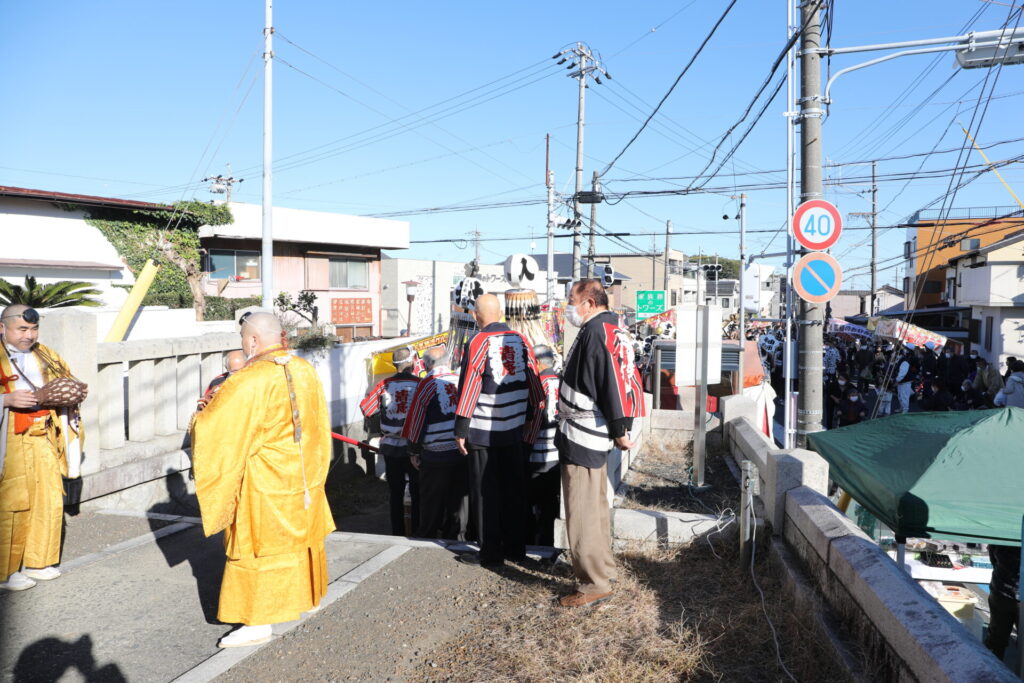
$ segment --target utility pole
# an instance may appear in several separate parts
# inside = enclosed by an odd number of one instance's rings
[[[669,270],[671,244],[672,224],[672,220],[666,220],[666,235],[664,257],[664,269],[663,288],[666,292],[666,296],[668,296],[670,271]]]
[[[657,254],[655,246],[655,239],[653,235],[651,237],[651,249],[650,253],[651,257],[652,277],[650,288],[651,290],[655,289],[657,282],[656,274],[657,258]]]
[[[872,208],[871,212],[850,212],[851,216],[865,217],[871,219],[871,258],[870,262],[871,276],[870,293],[868,315],[874,315],[876,305],[877,275],[877,191],[876,172],[877,160],[872,160],[872,183],[871,188]]]
[[[877,283],[877,188],[877,182],[876,171],[877,161],[872,160],[872,204],[871,227],[871,290],[869,316],[874,316],[876,311]]]
[[[574,52],[579,61],[578,78],[578,107],[574,202],[573,253],[573,281],[579,281],[581,273],[580,261],[581,255],[581,207],[579,195],[583,188],[583,154],[585,107],[586,73],[587,63],[591,56],[588,48],[583,43],[578,43]]]
[[[243,178],[235,178],[231,173],[231,164],[227,163],[227,176],[220,174],[214,176],[203,178],[203,182],[210,182],[211,184],[209,191],[214,194],[225,194],[225,202],[230,204],[231,200],[232,188],[234,184],[244,182]]]
[[[596,228],[597,212],[598,202],[593,202],[590,206],[589,239],[588,252],[588,262],[587,277],[590,278],[594,277],[594,261],[596,254]],[[592,191],[596,194],[599,190],[599,179],[598,172],[595,170],[592,177]]]
[[[262,285],[262,306],[267,309],[271,309],[273,305],[273,239],[272,216],[272,65],[273,57],[272,39],[273,33],[272,10],[273,0],[265,0],[264,59],[263,148],[262,177],[262,233],[260,274]]]
[[[555,196],[553,174],[550,168],[550,133],[546,137],[546,149],[545,180],[547,192],[547,288],[546,297],[548,302],[553,302],[555,298],[555,286],[557,278],[557,273],[554,267],[554,230],[556,222],[555,207]]]
[[[823,107],[820,78],[820,49],[821,35],[820,18],[821,0],[809,0],[800,5],[802,31],[800,56],[801,94],[800,102],[801,186],[801,202],[823,198],[822,167],[822,125]],[[807,435],[821,430],[823,411],[823,306],[800,300],[799,368],[800,384],[797,417],[797,447],[806,447]]]
[[[745,378],[744,358],[745,352],[745,289],[746,247],[745,239],[746,235],[746,193],[739,194],[740,203],[739,214],[740,238],[739,290],[738,332],[740,347],[738,363],[739,386],[738,393],[743,394]],[[759,291],[754,296],[759,300]]]
[[[585,107],[585,92],[588,85],[588,78],[592,78],[597,85],[603,84],[599,75],[611,78],[595,58],[590,48],[582,42],[578,42],[572,48],[559,51],[551,58],[558,59],[558,66],[570,60],[574,60],[565,68],[571,72],[567,75],[578,80],[578,104],[575,179],[575,192],[573,200],[573,266],[572,277],[575,282],[581,278],[581,207],[580,194],[583,190],[583,154]]]

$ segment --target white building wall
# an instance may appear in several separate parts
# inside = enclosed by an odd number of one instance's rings
[[[113,285],[132,285],[135,279],[114,248],[98,229],[87,224],[83,211],[65,211],[49,203],[15,198],[0,198],[0,234],[3,238],[3,247],[0,257],[6,260],[30,260],[90,262],[111,265],[111,270],[86,270],[70,267],[29,269],[23,266],[0,266],[0,277],[15,284],[23,284],[25,275],[33,275],[41,285],[64,280],[72,280],[88,282],[101,291],[100,299],[107,305],[119,306],[127,297],[127,291]]]

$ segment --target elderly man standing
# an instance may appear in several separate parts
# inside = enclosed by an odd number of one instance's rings
[[[458,376],[451,371],[449,355],[443,346],[428,350],[423,359],[427,375],[419,384],[413,397],[402,435],[407,440],[413,466],[419,468],[420,484],[420,525],[415,534],[421,537],[465,540],[468,518],[468,468],[465,456],[459,451],[454,434],[456,405],[458,401]]]
[[[360,405],[363,415],[367,418],[380,413],[380,428],[383,435],[380,448],[385,461],[385,475],[390,494],[390,515],[392,534],[398,536],[406,536],[404,507],[406,480],[410,491],[412,533],[416,532],[419,525],[419,472],[412,466],[406,440],[402,435],[404,424],[415,392],[420,380],[413,372],[416,355],[410,348],[400,348],[393,353],[393,363],[397,370],[396,374],[382,380],[371,389]]]
[[[38,405],[36,392],[54,379],[71,376],[70,369],[57,353],[38,342],[40,317],[36,309],[16,304],[5,307],[0,314],[0,389],[3,393],[3,409],[0,413],[0,579],[0,589],[16,591],[34,587],[37,580],[52,580],[62,575],[59,569],[63,515],[63,475],[77,479],[83,434],[76,408],[52,409]]]
[[[567,536],[578,586],[577,591],[558,600],[561,607],[581,607],[595,604],[612,597],[611,580],[616,572],[610,541],[607,460],[613,446],[626,450],[634,446],[628,435],[634,418],[646,414],[642,386],[628,335],[618,324],[618,317],[608,310],[608,297],[599,280],[589,279],[574,283],[565,320],[581,329],[568,354],[563,372],[558,405],[559,430],[556,438],[562,469],[562,484],[565,503]]]
[[[331,455],[330,421],[323,390],[314,368],[306,360],[291,356],[283,346],[280,322],[270,313],[253,313],[241,327],[242,349],[248,359],[245,366],[226,380],[194,422],[193,466],[204,531],[208,536],[223,530],[227,559],[221,588],[218,619],[243,626],[219,640],[219,647],[241,647],[269,641],[273,624],[297,619],[301,612],[316,608],[327,591],[328,578],[324,539],[335,528],[324,491]]]
[[[456,414],[455,434],[460,452],[469,457],[471,511],[480,537],[480,554],[461,554],[456,559],[468,564],[496,567],[508,560],[519,561],[525,559],[526,465],[528,450],[524,443],[531,444],[536,436],[528,427],[535,412],[543,407],[543,394],[532,350],[526,338],[500,322],[501,310],[497,297],[492,294],[484,294],[476,299],[474,315],[480,329],[465,345],[459,383],[459,398]]]

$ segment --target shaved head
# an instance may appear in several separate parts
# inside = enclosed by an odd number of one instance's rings
[[[240,369],[245,363],[245,354],[239,350],[235,350],[227,353],[224,358],[224,366],[226,371],[230,372],[234,372]]]
[[[242,350],[250,358],[258,354],[268,347],[281,344],[283,328],[279,319],[273,314],[262,312],[254,312],[246,317],[241,327]]]
[[[492,323],[499,321],[501,316],[501,309],[499,301],[496,295],[487,293],[480,296],[476,299],[475,306],[476,315],[479,326],[482,328]]]
[[[29,306],[22,304],[13,304],[6,306],[0,314],[0,319],[14,318],[21,317],[22,313],[30,308]]]

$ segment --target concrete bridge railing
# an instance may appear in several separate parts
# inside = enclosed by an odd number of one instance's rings
[[[856,640],[873,669],[872,680],[905,681],[1014,681],[1019,680],[866,535],[827,498],[828,464],[815,453],[799,449],[780,450],[756,427],[754,402],[736,395],[722,401],[722,421],[729,452],[738,464],[744,460],[754,463],[759,477],[757,498],[763,517],[774,534],[773,543],[781,545],[794,557],[816,593],[816,600],[828,605],[848,633]]]

